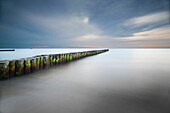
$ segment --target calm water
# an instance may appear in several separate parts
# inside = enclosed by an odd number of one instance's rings
[[[0,113],[170,113],[170,49],[111,49],[110,51],[105,53],[89,57],[66,64],[51,68],[51,69],[16,78],[0,82]]]

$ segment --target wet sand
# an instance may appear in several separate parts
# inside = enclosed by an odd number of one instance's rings
[[[106,53],[101,54],[89,57],[76,61],[66,64],[55,67],[48,70],[43,70],[39,72],[20,77],[16,77],[9,80],[0,81],[0,113],[170,113],[170,49],[163,50],[159,49],[151,50],[143,49],[145,50],[125,49],[113,49]]]

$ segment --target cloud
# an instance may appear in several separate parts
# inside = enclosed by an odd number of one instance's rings
[[[126,21],[125,21],[124,25],[126,26],[139,27],[145,25],[152,24],[156,23],[155,24],[161,23],[166,21],[167,23],[169,20],[168,21],[169,17],[169,12],[167,11],[162,11],[164,12],[160,12],[148,14],[143,16],[137,17],[132,18]]]
[[[93,47],[108,48],[125,47],[170,47],[170,30],[170,26],[162,26],[162,27],[151,29],[153,30],[150,30],[138,32],[131,34],[131,36],[127,37],[118,37],[105,35],[89,34],[80,36],[72,39],[71,41],[75,41],[74,46],[81,47]]]
[[[83,20],[83,23],[87,24],[89,21],[89,20],[86,16]]]
[[[69,38],[78,36],[88,34],[100,34],[102,32],[98,27],[97,25],[90,23],[89,22],[89,18],[85,16],[86,17],[71,16],[61,15],[46,17],[31,15],[33,16],[28,16],[28,17],[33,24],[38,28],[40,28],[46,32],[49,32],[51,34],[56,35],[56,34],[62,37],[69,37]]]
[[[75,41],[84,42],[88,41],[86,42],[93,41],[97,41],[106,40],[112,37],[108,36],[107,36],[92,34],[88,34],[86,35],[80,36],[73,39]]]
[[[122,40],[153,40],[166,39],[170,39],[170,26],[162,26],[164,27],[155,28],[151,30],[139,32],[132,34],[132,36],[128,37],[119,38]]]

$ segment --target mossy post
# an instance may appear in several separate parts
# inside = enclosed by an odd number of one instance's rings
[[[0,64],[0,79],[4,79],[9,78],[9,61],[1,61]]]
[[[65,61],[65,54],[62,54],[62,62],[60,63],[64,63]]]
[[[79,57],[78,56],[78,52],[74,53],[76,54],[76,61]]]
[[[25,58],[24,61],[24,73],[26,74],[31,73],[31,58]]]
[[[68,52],[66,55],[66,62],[69,62],[70,60],[70,58],[69,60],[70,56]]]
[[[76,54],[74,53],[72,53],[72,60],[75,60],[76,58]]]
[[[40,59],[39,69],[43,69],[43,56],[36,56],[41,58]]]
[[[70,53],[69,56],[69,61],[72,61],[73,57],[72,53]]]
[[[84,58],[84,52],[81,52],[81,57]]]
[[[81,52],[79,52],[78,54],[79,60],[81,57]]]
[[[36,59],[36,67],[37,71],[40,70],[40,57],[35,57]]]
[[[61,59],[60,64],[65,63],[65,54],[62,54],[61,57],[62,61]]]
[[[33,57],[31,59],[31,72],[33,72],[37,71],[37,68],[36,65],[37,67],[36,63],[36,59],[37,58]]]
[[[83,52],[80,52],[80,58],[83,58],[83,54],[82,56]]]
[[[56,55],[51,55],[51,66],[56,65]]]
[[[24,59],[18,59],[20,60],[16,60],[15,65],[15,74],[16,76],[20,76],[24,74]]]
[[[56,60],[56,64],[60,64],[61,59],[61,55],[60,54],[56,54],[55,56]]]
[[[66,63],[67,59],[67,54],[64,54],[64,62],[62,63]]]
[[[53,65],[52,61],[52,57],[54,56],[50,55],[49,56],[50,66],[52,66]]]
[[[60,54],[59,53],[59,57],[60,61],[59,59],[59,64],[61,64],[63,60],[62,56],[64,55]]]
[[[15,76],[15,60],[10,60],[9,63],[9,77],[11,77]]]
[[[48,69],[50,66],[50,59],[49,55],[45,55],[44,57],[43,55],[43,63],[44,69]]]

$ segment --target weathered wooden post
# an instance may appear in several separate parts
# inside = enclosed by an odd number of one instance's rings
[[[25,74],[24,73],[24,59],[18,59],[17,61],[16,59],[15,66],[15,75],[18,76]]]
[[[40,70],[40,57],[35,57],[36,59],[36,67],[37,71]]]
[[[52,60],[53,56],[51,55],[49,55],[50,62],[50,66],[54,65],[53,64]]]
[[[74,60],[78,59],[77,58],[76,56],[77,56],[75,52],[73,55],[74,56]]]
[[[84,56],[84,52],[82,52],[82,59]]]
[[[67,61],[67,54],[64,54],[64,63],[68,62]]]
[[[24,74],[27,74],[31,72],[31,58],[25,58],[24,61]]]
[[[59,64],[63,63],[63,54],[59,54]]]
[[[66,61],[66,54],[63,54],[63,62],[61,63],[65,63]]]
[[[37,58],[33,57],[31,59],[31,72],[33,72],[37,71],[36,59]]]
[[[87,56],[87,52],[85,52],[85,58]]]
[[[72,61],[73,57],[72,59],[73,55],[71,52],[69,56],[71,57],[69,57],[69,61]]]
[[[49,55],[45,55],[44,57],[43,55],[43,59],[44,69],[48,69],[50,66],[50,56]]]
[[[77,51],[76,55],[76,59],[79,59],[79,53]]]
[[[1,61],[0,64],[0,79],[4,79],[9,78],[9,61]]]
[[[66,62],[69,62],[70,61],[69,57],[70,59],[69,53],[67,53],[66,56]]]
[[[72,60],[75,60],[76,58],[76,54],[74,53],[72,53]]]
[[[43,69],[43,56],[37,56],[41,58],[40,59],[39,69]]]
[[[60,63],[61,58],[60,60],[61,56],[60,54],[56,54],[55,56],[56,60],[56,64],[60,64]]]
[[[10,60],[9,63],[9,76],[11,77],[15,76],[15,60]]]
[[[51,55],[51,66],[56,65],[56,55],[52,54],[54,55]]]

